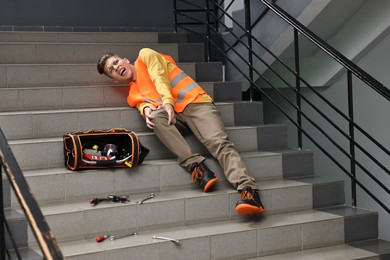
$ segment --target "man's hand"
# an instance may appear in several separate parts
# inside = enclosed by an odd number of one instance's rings
[[[161,109],[161,106],[157,106],[159,107],[148,107],[144,108],[144,113],[146,121],[146,124],[148,128],[153,129],[155,125],[151,120],[155,117],[152,114],[152,112],[156,110]]]
[[[174,107],[170,104],[165,104],[162,106],[165,111],[167,112],[168,116],[168,125],[171,125],[176,123],[176,115],[174,109]]]
[[[155,111],[160,109],[164,109],[167,112],[168,116],[168,123],[169,125],[177,123],[176,122],[176,117],[174,109],[172,105],[168,104],[163,104],[165,105],[160,105],[157,107],[148,107],[144,108],[144,113],[146,121],[147,127],[151,129],[154,129],[155,124],[151,121],[154,119],[154,116],[151,114]]]

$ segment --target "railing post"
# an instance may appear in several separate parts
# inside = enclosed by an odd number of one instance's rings
[[[173,5],[174,21],[174,31],[176,34],[178,30],[177,21],[177,3],[176,1],[178,0],[173,0]]]
[[[211,35],[210,31],[210,2],[209,0],[205,0],[206,16],[206,51],[205,55],[206,61],[210,62],[210,39]]]
[[[355,147],[354,142],[355,138],[354,131],[354,124],[353,126],[354,119],[353,90],[352,77],[352,73],[349,69],[347,72],[348,98],[348,102],[349,124],[350,146],[350,153],[351,157],[350,162],[350,167],[351,175],[354,177],[351,180],[352,205],[352,206],[356,207],[357,206],[356,183],[356,173],[355,152]]]
[[[295,59],[296,85],[297,94],[296,95],[297,116],[298,132],[298,149],[301,150],[302,148],[302,125],[301,104],[301,98],[300,94],[301,90],[300,74],[300,70],[299,49],[299,43],[298,30],[294,28],[294,45]]]
[[[252,28],[251,23],[250,1],[251,0],[244,0],[245,20],[245,28],[247,36],[248,57],[249,69],[250,89],[250,101],[253,101],[254,97],[254,92],[253,79],[254,81],[253,72],[253,60],[252,47],[251,28]]]
[[[5,245],[5,232],[4,227],[5,219],[4,212],[3,191],[3,186],[2,169],[2,165],[0,162],[0,174],[1,178],[0,183],[0,258],[1,260],[5,260],[5,250],[6,252]]]
[[[219,18],[219,8],[215,5],[218,5],[218,1],[216,1],[212,4],[214,4],[214,11],[215,27],[215,31],[218,32],[219,32],[219,19],[223,19],[221,18]],[[224,0],[222,0],[220,3],[221,8],[223,5],[224,7]]]

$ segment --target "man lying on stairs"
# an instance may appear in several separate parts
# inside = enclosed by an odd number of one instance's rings
[[[145,119],[147,127],[154,130],[155,134],[170,151],[177,156],[180,165],[192,173],[192,181],[198,183],[201,189],[205,192],[209,191],[215,184],[218,179],[215,174],[205,164],[205,158],[198,154],[192,153],[191,148],[181,133],[182,130],[190,130],[207,149],[213,157],[217,159],[222,168],[227,179],[241,194],[240,198],[236,205],[236,210],[239,214],[254,215],[264,211],[259,195],[258,189],[254,179],[248,175],[245,164],[229,139],[221,118],[211,98],[195,81],[179,68],[171,57],[157,52],[148,48],[143,48],[133,64],[127,59],[112,53],[105,54],[100,59],[97,66],[98,72],[107,76],[115,82],[126,82],[130,86],[127,100],[129,105],[137,108],[141,116]]]

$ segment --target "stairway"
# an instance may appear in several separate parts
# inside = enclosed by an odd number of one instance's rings
[[[344,206],[344,181],[314,176],[312,152],[288,149],[286,127],[282,125],[266,125],[263,121],[261,102],[241,102],[241,82],[223,82],[223,62],[203,62],[204,45],[197,43],[187,43],[187,34],[162,32],[88,32],[78,33],[56,32],[0,32],[0,124],[49,225],[66,259],[340,259],[390,259],[390,243],[378,239],[378,213]],[[133,61],[138,50],[144,47],[149,47],[172,56],[187,73],[198,81],[215,100],[231,139],[242,156],[252,176],[257,180],[266,213],[258,217],[245,217],[235,214],[235,204],[240,196],[226,181],[217,162],[210,158],[207,165],[221,178],[213,192],[204,193],[190,183],[190,175],[177,165],[177,161],[146,126],[135,110],[126,105],[127,86],[115,85],[96,71],[96,63],[101,54],[112,51]],[[136,131],[142,143],[151,150],[143,165],[133,169],[95,170],[72,172],[64,167],[62,135],[68,131],[123,127]],[[104,197],[109,194],[130,195],[130,203],[102,203],[92,208],[88,201],[94,197]],[[37,253],[31,259],[41,254],[29,229],[17,233],[26,240],[22,245]],[[137,236],[98,243],[94,239],[99,235],[117,235],[137,231]],[[7,211],[20,216],[21,212],[12,192],[7,196]],[[208,156],[207,152],[192,135],[187,139],[195,151]],[[180,243],[153,239],[154,235],[179,239]],[[136,204],[152,192],[157,196],[141,205]]]

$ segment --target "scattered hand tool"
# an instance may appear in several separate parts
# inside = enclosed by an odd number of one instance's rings
[[[151,238],[155,239],[166,240],[171,241],[175,243],[180,243],[180,242],[179,240],[166,237],[158,236],[154,236]]]
[[[110,236],[109,240],[110,239],[112,241],[118,239],[125,238],[123,237],[135,236],[139,234],[137,232],[133,232],[131,233],[122,235]]]
[[[96,241],[99,242],[101,242],[107,239],[108,237],[110,241],[111,241],[122,238],[131,236],[135,236],[139,234],[137,232],[133,232],[128,234],[123,235],[119,235],[113,236],[108,235],[100,236],[96,237]]]
[[[103,201],[108,201],[120,203],[124,203],[130,201],[129,196],[125,195],[119,196],[113,195],[109,195],[105,198],[94,198],[90,200],[90,204],[93,206],[95,206],[99,203]]]
[[[109,237],[111,236],[107,235],[103,235],[105,236],[100,236],[96,237],[96,242],[101,242],[105,240]]]
[[[137,201],[137,204],[141,205],[145,202],[144,201],[151,199],[155,197],[155,194],[154,193],[150,193],[149,197],[146,198],[140,201]]]

